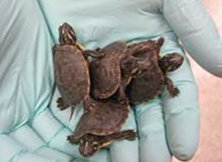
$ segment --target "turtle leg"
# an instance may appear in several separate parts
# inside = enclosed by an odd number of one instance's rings
[[[67,135],[67,140],[72,144],[76,144],[80,142],[80,139],[76,139],[75,136],[76,135],[69,135],[68,137]]]
[[[57,101],[57,106],[60,110],[64,110],[70,107],[69,106],[69,105],[65,103],[65,101],[61,98],[63,97],[59,97]],[[72,105],[71,108],[71,112],[70,117],[70,121],[73,115],[74,111],[74,109],[75,109]]]
[[[172,97],[178,96],[179,92],[180,92],[178,88],[175,87],[171,79],[166,76],[165,75],[164,80],[168,91]]]
[[[91,101],[89,94],[84,100],[83,103],[85,112],[86,111],[88,111],[92,110],[93,106],[92,102]]]
[[[84,54],[85,58],[88,58],[88,56],[91,56],[95,58],[99,58],[104,56],[104,54],[97,49],[98,50],[84,50],[83,52],[83,56]]]
[[[119,140],[123,139],[130,140],[135,140],[136,136],[137,138],[137,133],[133,130],[123,130],[125,131],[120,131],[115,133],[111,135],[109,135],[109,138],[111,138],[115,140]]]
[[[167,72],[169,72],[173,71],[177,69],[182,65],[183,61],[183,57],[176,53],[171,53],[173,54],[168,54],[160,59],[158,63],[164,75],[165,85],[166,83],[167,89],[171,95],[173,97],[177,96],[179,93],[179,89],[175,87],[171,79],[169,79],[166,75]]]
[[[65,101],[61,98],[63,97],[59,97],[57,100],[57,106],[60,110],[64,110],[68,108],[69,106],[69,105],[65,103]]]
[[[101,148],[107,147],[108,146],[113,142],[116,140],[131,140],[129,141],[135,140],[136,136],[137,138],[137,133],[133,130],[127,130],[123,131],[120,131],[110,135],[104,136],[97,141],[100,143]]]
[[[71,106],[71,112],[69,120],[71,120],[74,112],[75,108],[74,106]]]
[[[120,85],[118,91],[118,99],[117,97],[118,102],[120,102],[122,104],[128,104],[129,102],[129,100],[127,96],[125,91],[127,84],[125,79],[122,79],[120,83]]]

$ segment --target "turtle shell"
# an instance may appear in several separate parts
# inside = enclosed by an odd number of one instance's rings
[[[157,55],[155,50],[151,50],[153,51],[148,51],[144,57],[147,61],[146,62],[147,69],[142,77],[132,79],[130,83],[127,87],[126,91],[128,98],[129,96],[130,103],[137,104],[137,103],[146,102],[154,98],[162,93],[164,85],[164,78],[163,73],[160,68],[158,64],[158,62],[159,56]]]
[[[105,53],[103,57],[90,62],[90,72],[91,82],[92,86],[91,91],[93,97],[99,99],[105,99],[111,96],[116,92],[119,87],[121,79],[121,75],[120,62],[125,55],[127,50],[127,47],[125,43],[121,41],[117,41],[117,42],[112,43],[100,50],[102,51],[99,52]]]
[[[140,57],[144,55],[144,53],[145,53],[149,51],[154,51],[154,50],[158,53],[160,52],[160,48],[163,44],[164,43],[164,39],[162,38],[157,39],[159,40],[148,40],[143,42],[135,43],[132,44],[128,46],[128,51],[129,55],[135,56],[136,57]]]
[[[94,101],[94,108],[89,111],[85,112],[80,119],[75,130],[74,135],[76,139],[80,139],[83,135],[87,134],[91,134],[99,136],[104,136],[112,134],[120,130],[121,127],[125,122],[129,114],[130,110],[130,106],[127,104],[120,104],[116,102],[112,101]]]
[[[89,74],[88,65],[86,60],[82,54],[76,46],[68,45],[62,45],[64,46],[59,46],[55,47],[55,55],[54,59],[55,67],[55,80],[61,95],[65,102],[69,106],[74,106],[78,104],[82,101],[83,101],[85,97],[89,95],[90,89],[90,81]]]

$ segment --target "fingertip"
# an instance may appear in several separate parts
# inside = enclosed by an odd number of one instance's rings
[[[174,150],[171,150],[174,157],[179,160],[183,161],[187,161],[191,160],[194,156],[196,151],[196,147],[190,146],[186,146],[184,147],[178,147]]]
[[[171,160],[171,155],[168,148],[166,138],[163,116],[162,111],[162,107],[161,103],[159,99],[156,99],[147,104],[142,104],[137,106],[135,112],[136,112],[138,128],[140,137],[139,139],[140,153],[140,160],[143,162],[170,162]]]
[[[183,109],[171,112],[171,117],[169,117],[166,123],[166,128],[168,143],[168,145],[173,156],[180,160],[185,161],[192,159],[197,149],[199,141],[199,111],[198,109],[190,108],[184,108],[183,106]]]
[[[197,149],[198,144],[199,140],[199,110],[198,93],[198,89],[187,61],[185,61],[181,68],[174,72],[169,74],[169,76],[172,80],[174,84],[180,91],[179,95],[175,97],[170,96],[166,90],[162,96],[164,109],[164,117],[166,125],[166,132],[168,143],[169,148],[174,157],[175,157],[179,160],[186,161],[192,159]]]

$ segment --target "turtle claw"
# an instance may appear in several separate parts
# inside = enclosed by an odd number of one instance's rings
[[[64,109],[68,108],[68,104],[67,106],[64,101],[60,96],[57,101],[57,107],[61,110],[66,110]]]
[[[57,103],[59,103],[63,100],[62,97],[60,97],[57,99]]]
[[[67,140],[70,141],[71,140],[73,135],[69,135],[68,137],[67,135]]]
[[[173,91],[170,91],[171,96],[174,97],[178,96],[180,92],[178,88],[174,88],[174,89],[171,90]]]
[[[167,87],[167,89],[171,96],[174,97],[178,96],[180,92],[178,88],[174,86],[174,85],[171,79],[170,79],[165,76],[165,83]]]
[[[89,96],[87,97],[86,97],[83,103],[84,108],[85,112],[91,111],[94,107],[95,105],[95,103],[93,103]]]
[[[135,140],[136,136],[137,138],[137,133],[135,131],[131,130],[129,130],[126,135],[125,138],[127,140],[131,140],[129,141]]]
[[[66,137],[68,138],[67,139],[71,144],[75,144],[79,142],[80,141],[76,140],[74,135],[70,135]]]

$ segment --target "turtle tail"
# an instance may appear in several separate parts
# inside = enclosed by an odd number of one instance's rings
[[[71,106],[71,112],[69,120],[71,121],[74,111],[75,107],[73,106]]]

